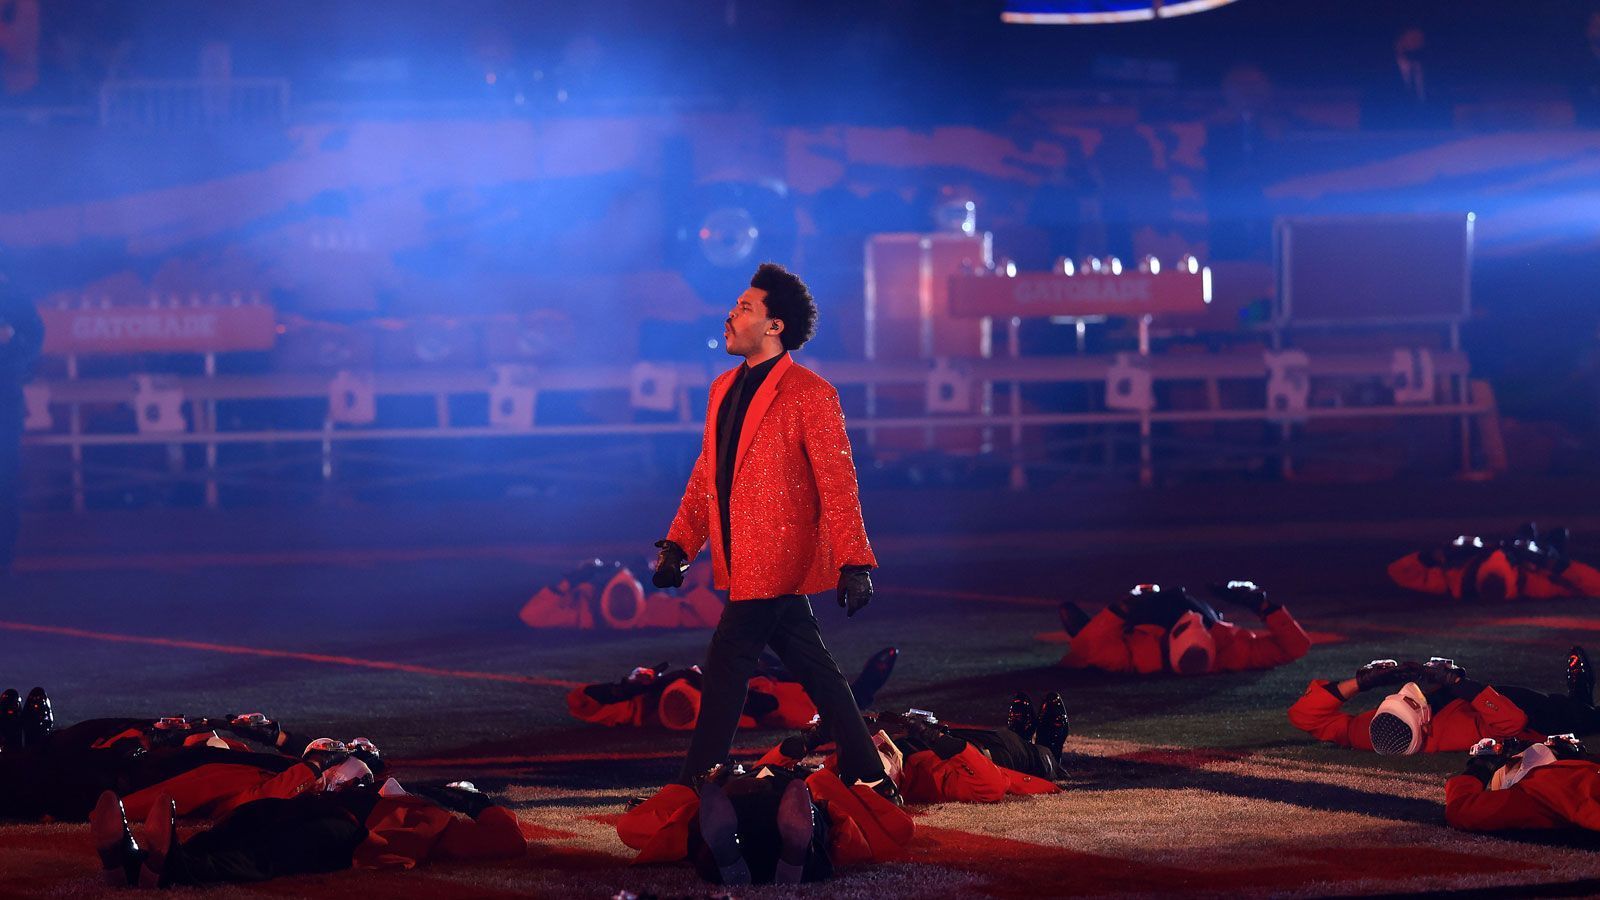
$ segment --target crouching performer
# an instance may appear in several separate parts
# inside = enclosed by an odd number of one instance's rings
[[[747,770],[736,764],[722,764],[703,777],[698,788],[674,783],[629,809],[616,826],[622,842],[637,851],[636,864],[690,860],[705,880],[727,885],[813,881],[831,877],[834,867],[902,858],[914,835],[913,821],[902,807],[865,784],[846,785],[833,770],[776,761]],[[882,755],[881,764],[891,772],[899,763],[895,755]],[[887,741],[880,733],[879,752],[884,754]]]
[[[464,781],[445,787],[408,791],[392,778],[379,786],[353,757],[341,765],[348,776],[330,790],[284,799],[263,799],[242,805],[210,829],[180,843],[174,825],[174,806],[169,797],[155,802],[146,821],[142,847],[130,831],[125,810],[113,791],[102,794],[89,821],[107,884],[155,887],[253,882],[291,875],[329,872],[352,868],[412,868],[425,861],[519,859],[526,855],[527,843],[514,815]]]
[[[1271,668],[1303,657],[1311,642],[1299,624],[1282,605],[1269,600],[1265,591],[1247,580],[1207,586],[1214,597],[1239,605],[1257,615],[1268,629],[1264,632],[1252,631],[1226,621],[1211,605],[1179,587],[1168,589],[1152,584],[1136,586],[1124,597],[1090,618],[1072,602],[1060,605],[1061,622],[1070,638],[1069,650],[1058,663],[1062,666],[1144,674],[1162,672],[1189,675]]]
[[[1564,734],[1519,749],[1518,741],[1486,738],[1471,747],[1465,771],[1446,782],[1445,816],[1449,826],[1470,831],[1579,828],[1600,830],[1600,766],[1585,749],[1576,735]]]
[[[1287,713],[1292,724],[1320,740],[1390,756],[1466,750],[1484,738],[1542,741],[1546,735],[1559,733],[1600,734],[1600,713],[1593,705],[1594,678],[1583,649],[1575,646],[1567,655],[1567,695],[1547,694],[1524,687],[1486,684],[1467,677],[1466,671],[1449,659],[1434,658],[1425,663],[1376,660],[1359,668],[1354,677],[1335,682],[1315,678]],[[1397,688],[1374,709],[1350,715],[1341,706],[1355,695],[1379,688]]]
[[[698,666],[673,671],[666,662],[650,667],[639,667],[617,682],[585,685],[574,689],[567,696],[568,710],[577,719],[598,724],[643,726],[659,725],[676,730],[690,730],[695,726],[701,703],[702,673]],[[801,684],[776,659],[764,654],[758,661],[756,674],[750,679],[739,728],[796,729],[806,727],[817,715],[817,710]],[[889,647],[875,653],[849,687],[859,709],[869,707],[877,693],[889,679],[898,655],[897,648]]]
[[[1534,522],[1521,526],[1511,537],[1497,540],[1462,534],[1443,545],[1425,548],[1392,562],[1387,570],[1392,580],[1403,588],[1460,600],[1552,599],[1600,596],[1600,571],[1567,556],[1568,528],[1558,528],[1541,535]]]

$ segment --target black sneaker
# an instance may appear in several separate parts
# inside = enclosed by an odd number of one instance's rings
[[[1019,736],[1025,741],[1032,739],[1036,731],[1037,721],[1031,699],[1027,693],[1018,691],[1010,701],[1006,722],[1006,728]]]
[[[1591,708],[1594,704],[1595,676],[1582,646],[1574,646],[1569,650],[1566,663],[1566,672],[1567,692],[1569,698]]]
[[[1059,693],[1052,691],[1045,695],[1039,706],[1037,731],[1034,741],[1038,746],[1043,747],[1059,758],[1066,739],[1070,732],[1070,726],[1063,699]]]

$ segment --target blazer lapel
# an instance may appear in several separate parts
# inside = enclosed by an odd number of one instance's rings
[[[735,474],[741,469],[748,448],[757,432],[762,419],[774,400],[786,371],[794,365],[792,356],[785,354],[775,365],[752,399],[743,421],[735,458]]]

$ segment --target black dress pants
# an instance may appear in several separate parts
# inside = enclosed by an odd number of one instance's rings
[[[1547,694],[1523,687],[1495,685],[1495,690],[1522,709],[1528,716],[1530,729],[1546,735],[1572,733],[1580,736],[1600,734],[1600,710],[1563,695]]]
[[[172,883],[194,885],[261,881],[283,876],[338,871],[351,867],[354,852],[367,837],[367,829],[341,798],[316,794],[307,794],[291,799],[263,799],[243,805],[210,830],[195,835],[169,856],[166,873]]]
[[[732,601],[725,606],[706,654],[699,715],[678,783],[687,784],[713,766],[727,760],[745,703],[748,685],[763,647],[770,647],[811,698],[837,746],[840,772],[847,785],[855,780],[875,781],[883,776],[882,765],[844,675],[823,642],[808,597],[799,594],[767,599]]]

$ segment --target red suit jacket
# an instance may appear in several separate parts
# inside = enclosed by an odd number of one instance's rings
[[[1461,751],[1467,749],[1484,737],[1498,738],[1515,736],[1540,741],[1544,736],[1527,730],[1527,714],[1491,687],[1485,686],[1469,703],[1456,698],[1433,713],[1428,733],[1419,752]],[[1288,717],[1294,726],[1321,740],[1356,749],[1371,750],[1370,724],[1376,713],[1375,709],[1352,715],[1341,711],[1341,702],[1326,686],[1329,682],[1319,679],[1311,681],[1303,696],[1288,709]]]
[[[1070,668],[1096,668],[1114,672],[1133,672],[1148,674],[1169,671],[1165,650],[1167,630],[1155,625],[1141,625],[1128,629],[1124,620],[1108,608],[1095,615],[1071,640],[1068,652],[1058,664]],[[1310,648],[1310,640],[1296,620],[1282,607],[1264,619],[1269,630],[1265,633],[1254,632],[1228,622],[1220,622],[1208,629],[1217,649],[1210,672],[1225,672],[1276,667],[1303,657]]]
[[[1537,768],[1508,789],[1490,791],[1476,776],[1458,775],[1447,781],[1445,814],[1448,825],[1465,830],[1488,831],[1515,829],[1551,829],[1575,826],[1600,831],[1600,767],[1587,760],[1562,760]]]
[[[1584,563],[1571,561],[1563,572],[1557,574],[1543,568],[1525,564],[1513,566],[1515,581],[1507,585],[1507,599],[1548,599],[1600,597],[1600,571]],[[1389,564],[1387,571],[1392,580],[1401,587],[1425,593],[1460,599],[1465,595],[1476,595],[1476,586],[1467,580],[1476,573],[1478,567],[1470,562],[1456,565],[1434,565],[1424,560],[1421,553],[1413,552]]]
[[[352,865],[359,868],[410,868],[429,860],[469,861],[523,858],[527,852],[527,842],[513,813],[504,807],[490,805],[474,819],[455,814],[423,798],[408,795],[380,798],[364,823],[369,834],[353,853]]]
[[[716,415],[738,369],[725,372],[712,383],[702,447],[668,536],[693,559],[709,542],[716,588],[728,590],[731,601],[823,592],[837,586],[840,567],[847,565],[877,566],[863,525],[855,470],[837,391],[826,381],[785,355],[778,361],[751,400],[738,439],[729,508],[732,547],[739,565],[731,574],[724,555],[716,480]]]

